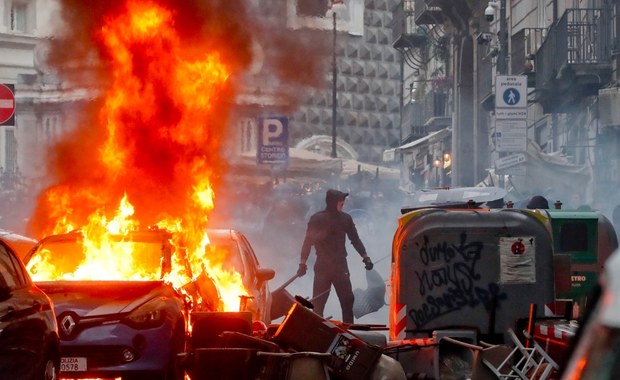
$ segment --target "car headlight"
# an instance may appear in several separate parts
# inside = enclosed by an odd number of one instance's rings
[[[160,326],[166,318],[166,303],[165,299],[159,297],[151,300],[132,311],[124,320],[129,325],[137,329],[146,329]]]

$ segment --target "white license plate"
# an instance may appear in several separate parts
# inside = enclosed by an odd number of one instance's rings
[[[66,372],[87,371],[87,358],[83,357],[61,357],[60,370],[62,372]]]

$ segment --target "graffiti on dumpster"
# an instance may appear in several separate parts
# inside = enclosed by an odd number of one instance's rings
[[[457,245],[446,241],[431,243],[427,235],[423,237],[424,243],[419,249],[418,253],[424,269],[415,272],[418,282],[419,294],[423,300],[419,307],[410,309],[408,313],[418,329],[431,321],[446,314],[456,312],[466,307],[473,308],[481,304],[488,309],[494,299],[497,302],[506,298],[506,294],[500,294],[499,286],[495,283],[490,283],[484,288],[475,284],[482,278],[477,267],[483,246],[481,241],[467,241],[467,235],[464,231],[460,236],[460,241]]]

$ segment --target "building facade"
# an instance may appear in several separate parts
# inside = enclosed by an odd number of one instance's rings
[[[66,108],[80,98],[63,89],[55,76],[45,66],[46,42],[52,33],[54,19],[58,19],[60,14],[57,1],[53,0],[1,0],[0,5],[0,83],[10,86],[14,92],[14,118],[0,127],[0,221],[2,228],[24,233],[26,219],[34,206],[36,194],[45,184],[41,179],[45,169],[45,154],[47,145],[60,137],[66,125],[66,117],[71,112]]]
[[[332,3],[327,0],[311,2],[296,0],[253,0],[246,3],[258,20],[254,28],[271,42],[262,46],[258,37],[252,63],[247,72],[236,77],[242,88],[236,99],[230,127],[234,136],[229,150],[236,154],[252,155],[257,145],[257,119],[269,115],[281,115],[289,118],[289,145],[331,156],[335,134],[337,156],[372,163],[380,163],[384,149],[399,145],[401,138],[402,58],[392,46],[393,10],[398,0],[349,0],[345,1],[346,11],[334,19],[328,14]],[[54,74],[54,68],[46,66],[47,43],[61,14],[58,0],[0,0],[0,82],[14,86],[16,102],[15,123],[0,128],[0,159],[2,189],[20,192],[26,187],[32,195],[44,186],[47,147],[57,140],[77,122],[73,116],[95,96],[79,88],[71,88]],[[289,78],[273,73],[274,57],[291,65],[288,69]],[[304,82],[305,69],[320,72],[311,83]],[[275,25],[279,27],[270,34],[269,28]],[[34,199],[30,199],[25,203],[34,204]]]
[[[439,174],[448,174],[451,186],[474,186],[482,183],[505,186],[516,200],[540,193],[569,207],[586,205],[608,212],[620,202],[616,189],[619,185],[618,162],[620,155],[618,136],[620,123],[616,115],[619,108],[617,68],[619,2],[608,0],[591,1],[525,0],[470,1],[404,0],[396,9],[400,22],[394,45],[407,59],[403,88],[411,88],[411,83],[428,83],[425,94],[436,92],[432,66],[444,59],[439,48],[444,40],[448,41],[448,77],[453,78],[448,98],[451,136],[451,168]],[[514,76],[527,82],[527,109],[524,150],[505,152],[497,148],[505,123],[496,116],[496,81],[499,76]],[[400,183],[415,189],[410,174],[426,159],[427,169],[437,156],[429,139],[422,138],[433,132],[427,129],[434,115],[426,110],[409,120],[403,117],[403,131],[422,132],[416,136],[421,142],[395,148],[388,157],[400,162],[404,173]],[[411,101],[404,100],[403,109],[412,108]],[[436,185],[428,181],[420,185]]]
[[[58,5],[55,1],[41,0],[2,0],[0,4],[0,73],[0,83],[13,85],[15,93],[15,121],[9,125],[3,125],[0,130],[0,164],[5,187],[15,185],[9,182],[20,177],[33,177],[40,168],[35,162],[38,151],[37,141],[51,138],[59,133],[62,123],[60,114],[56,110],[45,107],[37,107],[46,96],[42,88],[43,81],[56,82],[53,78],[43,77],[42,57],[45,53],[45,39],[50,37],[53,17],[58,17]]]
[[[280,83],[270,83],[271,74],[268,70],[269,61],[264,63],[264,68],[252,74],[244,82],[250,84],[240,102],[236,114],[237,129],[240,133],[239,140],[247,142],[256,142],[255,136],[246,137],[256,130],[255,125],[256,118],[264,115],[277,114],[289,117],[289,145],[294,146],[328,155],[332,155],[332,137],[335,129],[337,145],[336,156],[374,163],[381,162],[384,148],[397,145],[401,139],[400,133],[401,62],[401,57],[392,46],[392,35],[393,9],[398,2],[394,0],[348,0],[344,2],[346,9],[342,14],[338,14],[334,24],[330,11],[331,1],[308,2],[299,0],[257,0],[257,16],[269,22],[285,22],[290,33],[313,39],[310,49],[298,54],[315,54],[322,71],[321,80],[308,87],[301,85],[294,89],[295,96],[281,94]],[[256,148],[251,144],[243,143],[241,151],[251,151]],[[263,56],[270,57],[268,50]],[[275,95],[269,98],[265,93]],[[334,129],[334,113],[336,121]]]

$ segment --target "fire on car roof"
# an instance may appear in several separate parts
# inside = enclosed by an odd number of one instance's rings
[[[209,214],[214,207],[216,186],[225,164],[220,152],[233,91],[229,79],[232,71],[246,64],[244,57],[234,61],[234,55],[226,53],[226,45],[206,36],[204,24],[207,12],[197,12],[198,2],[188,2],[171,9],[169,2],[130,0],[118,6],[100,4],[101,13],[91,11],[80,16],[79,5],[65,14],[87,33],[83,46],[88,52],[77,51],[69,60],[83,59],[78,64],[92,76],[91,86],[96,88],[92,107],[87,107],[78,116],[79,122],[75,129],[54,147],[49,169],[56,177],[39,198],[31,228],[38,237],[80,230],[83,237],[83,257],[69,273],[54,267],[54,261],[43,258],[30,266],[36,266],[35,278],[96,280],[101,279],[159,279],[160,273],[145,269],[133,245],[112,244],[111,237],[154,226],[173,233],[171,243],[175,251],[170,270],[164,278],[178,288],[204,273],[215,282],[223,302],[222,311],[239,310],[239,296],[247,294],[239,275],[223,267],[221,255],[205,254],[209,240],[206,230]]]

